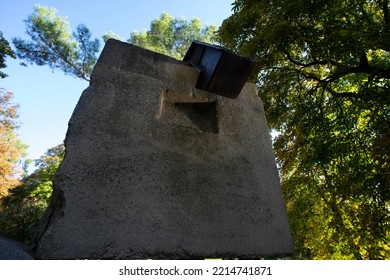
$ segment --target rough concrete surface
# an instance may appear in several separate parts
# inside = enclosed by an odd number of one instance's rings
[[[27,253],[28,251],[28,246],[17,241],[9,239],[3,236],[0,236],[0,260],[32,260],[33,258]]]
[[[140,258],[191,259],[209,257],[229,257],[250,258],[291,253],[293,247],[283,199],[263,108],[254,84],[246,84],[238,98],[230,99],[194,89],[198,73],[196,69],[183,62],[128,44],[109,39],[93,71],[90,85],[83,93],[71,118],[65,142],[66,156],[54,179],[54,194],[35,248],[35,257],[45,259],[135,259]]]

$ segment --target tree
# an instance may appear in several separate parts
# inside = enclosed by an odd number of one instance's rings
[[[9,190],[18,184],[20,173],[20,169],[18,166],[21,159],[25,154],[26,147],[17,137],[16,131],[17,125],[16,118],[17,120],[17,110],[18,106],[12,103],[13,94],[10,92],[0,88],[0,200],[7,194]]]
[[[3,37],[3,34],[0,30],[0,69],[6,67],[5,60],[7,56],[14,58],[16,58],[16,56],[12,49],[11,49],[7,40]],[[7,77],[7,74],[3,73],[5,72],[0,71],[0,78],[4,78]]]
[[[283,191],[287,206],[297,254],[305,258],[338,259],[342,258],[359,259],[375,259],[390,258],[390,65],[390,21],[388,0],[370,1],[360,0],[318,1],[304,0],[290,1],[236,0],[233,4],[233,15],[224,21],[218,34],[227,47],[256,59],[258,66],[255,77],[260,87],[259,93],[263,100],[270,128],[278,131],[279,135],[273,143],[280,171]]]
[[[99,39],[91,40],[91,33],[85,25],[78,25],[75,32],[71,33],[70,25],[66,17],[57,16],[57,12],[54,8],[50,8],[39,6],[34,6],[34,12],[25,20],[26,26],[26,30],[32,41],[27,41],[20,38],[14,38],[13,42],[16,48],[16,55],[30,64],[47,65],[54,69],[58,68],[67,74],[89,81],[89,76],[97,59],[96,54],[99,50]]]
[[[0,204],[0,235],[4,235],[23,242],[28,242],[32,241],[36,233],[36,229],[49,203],[52,192],[52,179],[64,156],[65,150],[64,145],[59,145],[50,149],[39,159],[35,161],[36,170],[31,174],[22,179],[17,187],[13,188]]]
[[[174,18],[164,12],[160,17],[152,21],[150,26],[150,30],[141,32],[132,32],[128,41],[133,44],[179,59],[183,58],[193,40],[203,41],[209,43],[215,42],[217,27],[213,25],[202,27],[200,19],[194,18],[189,22],[181,18]]]

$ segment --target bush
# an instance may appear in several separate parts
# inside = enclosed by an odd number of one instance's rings
[[[36,229],[42,217],[44,212],[48,205],[46,201],[39,200],[38,198],[32,198],[26,197],[22,200],[12,204],[2,206],[0,210],[0,235],[6,236],[6,237],[26,243],[30,243],[33,239],[36,233]]]
[[[52,193],[52,179],[56,171],[64,156],[65,150],[63,145],[59,145],[49,150],[41,158],[35,161],[37,168],[34,172],[23,179],[18,186],[10,190],[8,196],[4,197],[0,202],[0,235],[26,243],[32,242],[36,233],[36,230],[47,207]]]

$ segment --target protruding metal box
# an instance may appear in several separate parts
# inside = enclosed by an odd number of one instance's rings
[[[239,94],[252,71],[255,65],[254,61],[246,57],[238,55],[222,47],[201,42],[193,41],[183,60],[189,63],[200,71],[198,79],[196,84],[196,88],[214,93],[231,98],[236,98]]]

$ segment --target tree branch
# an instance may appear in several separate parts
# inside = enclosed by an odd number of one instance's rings
[[[90,80],[83,71],[72,62],[70,61],[66,55],[62,53],[54,47],[51,46],[50,42],[46,42],[46,40],[40,35],[42,34],[38,34],[40,39],[42,40],[42,44],[43,44],[54,52],[55,57],[56,56],[70,66],[76,71],[76,76],[81,78],[87,81],[91,81]]]
[[[303,63],[293,59],[290,54],[290,53],[287,52],[286,54],[287,58],[290,62],[294,64],[303,67],[299,70],[303,70],[301,69],[306,68],[315,65],[325,65],[329,63],[325,61],[320,61],[316,59],[314,59],[314,61],[307,63]]]
[[[40,51],[34,50],[24,49],[26,52],[35,53],[41,54],[42,56],[49,55],[56,57],[64,62],[68,65],[75,70],[75,72],[76,76],[83,79],[87,81],[91,81],[90,80],[83,71],[82,71],[73,63],[65,57],[59,52],[52,48],[49,48],[53,51],[52,52],[46,51]],[[47,61],[48,60],[43,57],[42,59]],[[52,64],[50,63],[52,62],[48,61],[49,64]]]

